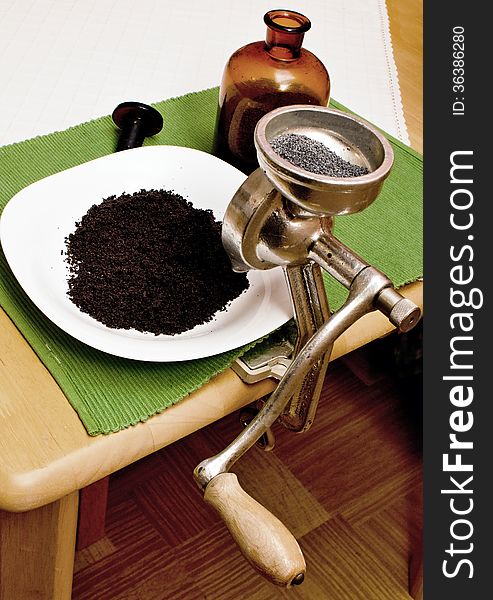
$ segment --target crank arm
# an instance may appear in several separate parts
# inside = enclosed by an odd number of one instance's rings
[[[282,413],[288,401],[296,392],[302,380],[306,377],[315,362],[319,361],[342,333],[364,315],[378,308],[388,316],[392,315],[395,323],[408,329],[418,321],[419,309],[414,305],[414,311],[402,310],[404,298],[392,288],[390,280],[373,267],[365,267],[353,278],[347,300],[309,340],[294,359],[276,388],[258,414],[236,439],[217,455],[201,462],[194,471],[195,481],[205,493],[206,500],[221,516],[244,555],[254,568],[272,582],[287,587],[302,580],[305,570],[305,563],[296,541],[281,522],[265,509],[258,509],[257,503],[241,490],[235,478],[225,478],[232,466],[246,451],[250,449]],[[225,494],[207,492],[218,488],[225,489]],[[262,520],[256,526],[252,525],[252,517]],[[261,530],[269,531],[267,536],[258,535]],[[238,511],[238,501],[245,509]],[[219,485],[226,480],[226,485]]]

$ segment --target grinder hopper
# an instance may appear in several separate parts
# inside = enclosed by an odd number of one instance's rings
[[[333,216],[360,212],[375,200],[393,164],[392,147],[379,132],[360,118],[327,108],[301,105],[279,108],[267,114],[259,122],[254,135],[260,168],[250,175],[233,197],[227,209],[223,223],[223,243],[236,270],[284,268],[293,306],[298,334],[293,352],[288,361],[284,355],[278,364],[269,356],[270,369],[240,361],[235,368],[248,382],[271,375],[281,380],[258,414],[235,440],[221,453],[202,462],[195,470],[195,480],[205,492],[205,498],[221,515],[246,557],[256,569],[275,583],[286,586],[302,583],[306,565],[297,542],[283,524],[245,493],[229,469],[270,427],[278,417],[288,429],[299,432],[309,428],[312,423],[334,341],[351,325],[368,312],[379,309],[402,331],[410,330],[419,320],[420,310],[416,305],[399,294],[385,275],[369,265],[332,235]],[[271,141],[279,135],[288,133],[302,134],[323,143],[343,158],[368,169],[368,174],[348,179],[311,173],[281,158],[272,148]],[[321,268],[349,289],[348,298],[341,308],[331,315],[324,289]]]
[[[342,215],[361,211],[375,200],[393,163],[393,151],[385,137],[360,119],[342,112],[321,107],[304,105],[284,108],[273,111],[259,122],[255,135],[255,141],[260,166],[278,190],[291,201],[310,212],[326,216]],[[370,173],[359,177],[338,178],[310,173],[292,164],[273,151],[271,143],[277,136],[287,133],[304,135],[322,143],[342,158],[354,164],[366,167]]]
[[[283,215],[283,231],[276,231],[275,218],[279,216],[279,206],[283,207],[296,218],[290,228],[297,227],[290,240],[301,254],[297,257],[300,263],[306,262],[306,252],[301,251],[301,245],[304,240],[307,246],[322,234],[321,227],[330,228],[330,220],[313,217],[328,217],[359,212],[375,201],[393,163],[393,152],[389,143],[382,135],[359,118],[331,109],[306,105],[279,108],[267,114],[259,121],[255,133],[255,144],[261,169],[254,172],[238,191],[228,206],[223,223],[223,243],[237,270],[248,270],[252,268],[271,268],[281,263],[275,260],[271,263],[264,256],[268,246],[270,250],[279,251],[286,248],[286,225],[290,219]],[[323,143],[337,154],[350,162],[366,167],[370,173],[359,177],[339,178],[311,173],[285,160],[273,150],[271,143],[277,136],[288,133],[303,135]],[[289,259],[296,260],[295,254],[290,254]],[[270,236],[268,244],[265,239],[266,235]],[[273,239],[275,235],[279,236],[277,242]]]

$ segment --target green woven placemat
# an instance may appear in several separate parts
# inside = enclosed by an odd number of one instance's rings
[[[240,349],[205,359],[176,363],[149,363],[118,358],[96,350],[79,342],[59,329],[43,316],[24,293],[11,273],[2,251],[0,255],[0,303],[53,376],[78,414],[90,435],[113,432],[145,420],[182,399],[230,365],[245,349]],[[394,140],[395,166],[378,200],[361,214],[337,219],[336,232],[341,239],[370,262],[387,273],[397,286],[413,281],[422,275],[422,161],[419,155]],[[44,177],[114,151],[118,135],[110,117],[104,117],[69,129],[0,148],[0,211],[12,196],[24,187]],[[146,145],[166,144],[191,147],[211,152],[217,100],[216,88],[161,102],[155,105],[164,117],[165,126],[162,133],[146,141]],[[327,279],[332,309],[337,308],[343,301],[346,291]]]

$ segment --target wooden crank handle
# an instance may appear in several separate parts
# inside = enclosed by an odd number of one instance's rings
[[[274,584],[286,587],[303,583],[306,566],[302,552],[295,538],[283,523],[242,489],[235,473],[220,473],[211,480],[205,489],[204,500],[214,508],[224,521],[233,538],[246,558],[255,569]]]

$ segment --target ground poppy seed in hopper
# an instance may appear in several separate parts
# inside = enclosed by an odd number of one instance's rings
[[[133,329],[138,331],[169,335],[178,334],[213,319],[215,313],[226,308],[229,303],[249,287],[246,274],[233,272],[229,259],[221,243],[221,223],[216,221],[211,210],[198,209],[178,194],[162,190],[142,190],[135,193],[108,197],[99,204],[93,205],[75,226],[75,231],[66,238],[66,260],[69,266],[68,296],[79,309],[110,328]]]

